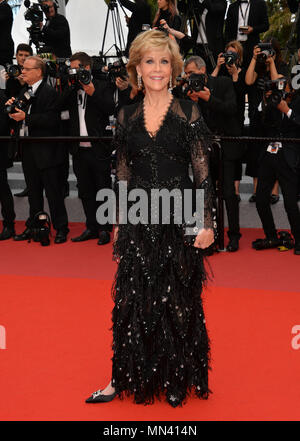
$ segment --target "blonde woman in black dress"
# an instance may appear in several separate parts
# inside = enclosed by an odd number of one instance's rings
[[[209,132],[195,104],[174,98],[169,90],[181,72],[183,62],[176,42],[167,37],[163,32],[152,30],[139,35],[132,44],[127,67],[132,85],[145,89],[144,101],[123,107],[119,113],[116,134],[114,142],[117,150],[117,180],[126,182],[129,190],[142,189],[150,196],[152,189],[184,190],[189,188],[193,192],[197,189],[204,189],[204,223],[202,228],[194,228],[195,236],[186,236],[184,223],[153,223],[123,224],[120,213],[115,231],[114,254],[119,264],[113,288],[114,307],[112,315],[113,327],[113,353],[111,382],[105,388],[95,392],[85,401],[89,403],[108,402],[118,396],[133,395],[135,403],[150,404],[165,394],[168,403],[174,407],[181,405],[187,394],[193,392],[200,398],[208,398],[209,344],[201,298],[203,284],[206,278],[203,260],[203,251],[213,243],[216,226],[212,188],[210,182],[207,158],[208,142],[204,139]],[[189,164],[193,168],[193,183],[189,176]]]

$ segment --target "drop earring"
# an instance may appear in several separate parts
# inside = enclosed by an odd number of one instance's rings
[[[138,73],[137,77],[137,81],[138,89],[142,89],[142,78]]]
[[[169,89],[171,89],[172,91],[173,87],[173,79],[171,74],[169,84]]]

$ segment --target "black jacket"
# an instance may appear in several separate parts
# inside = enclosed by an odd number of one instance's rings
[[[114,90],[107,86],[107,82],[95,80],[92,80],[96,90],[92,96],[87,95],[86,102],[85,120],[88,134],[90,136],[105,136],[105,129],[108,122],[108,116],[114,114],[115,105],[113,97],[114,97]],[[69,88],[65,90],[61,97],[61,103],[60,105],[62,110],[69,109],[70,117],[70,136],[80,136],[80,130],[78,106],[78,98],[77,91]],[[105,159],[109,157],[111,153],[110,148],[102,142],[92,142],[92,148],[98,159]],[[79,142],[71,145],[71,153],[76,154],[79,148]]]
[[[208,76],[207,86],[210,90],[211,94],[210,98],[208,102],[199,99],[198,104],[201,110],[206,123],[213,134],[228,136],[241,136],[241,130],[237,114],[237,102],[235,92],[231,78],[221,76],[219,77],[214,77]],[[225,160],[235,160],[240,158],[244,153],[244,148],[241,144],[233,142],[224,142],[222,143]]]
[[[223,35],[224,19],[227,7],[227,0],[205,0],[201,3],[199,12],[196,17],[199,24],[200,22],[201,15],[204,9],[208,10],[205,21],[204,26],[205,24],[206,34],[209,49],[212,51],[214,56],[217,57],[217,55],[223,51],[224,47]],[[198,29],[195,25],[193,31],[193,36],[194,42],[196,45],[198,34]]]
[[[267,106],[265,112],[269,122],[272,119],[275,123],[273,125],[265,123],[264,128],[264,132],[263,136],[278,137],[278,142],[282,138],[300,138],[300,95],[296,92],[293,96],[289,106],[292,110],[290,118],[272,106]],[[285,159],[288,164],[295,172],[300,163],[300,143],[295,143],[283,143],[283,154]],[[263,155],[266,151],[267,145],[265,145],[264,151]]]
[[[259,35],[269,29],[269,23],[268,19],[267,6],[265,0],[250,0],[249,16],[248,21],[249,26],[253,27],[253,32],[249,34],[247,39],[248,47],[253,48],[260,40]],[[226,43],[232,40],[236,40],[238,36],[238,20],[239,12],[240,0],[238,0],[229,5],[225,27],[225,41]]]
[[[57,14],[52,18],[51,18],[48,25],[43,28],[43,40],[46,46],[52,47],[56,56],[60,58],[69,58],[72,54],[70,43],[70,31],[68,21],[63,15]]]
[[[59,135],[60,120],[60,114],[58,108],[58,97],[56,91],[50,86],[43,81],[38,88],[32,102],[30,113],[26,115],[25,121],[28,128],[28,136],[38,137],[57,136]],[[23,149],[31,149],[36,164],[39,169],[44,169],[56,166],[63,163],[65,156],[65,149],[63,145],[54,141],[49,142],[42,142],[24,143],[22,147],[21,158]],[[27,88],[22,89],[21,94],[25,92]],[[21,123],[18,123],[18,131],[21,127]]]
[[[0,136],[9,136],[9,119],[8,114],[4,113],[5,103],[8,100],[3,90],[0,90]],[[2,141],[0,144],[0,170],[7,169],[13,165],[12,158],[13,153],[10,148],[11,146],[9,142]]]
[[[11,34],[12,27],[13,21],[13,16],[11,8],[5,1],[0,4],[0,65],[4,65],[7,63],[11,63],[14,53],[14,43]]]
[[[129,49],[132,42],[141,31],[142,33],[142,24],[151,24],[151,10],[149,5],[146,0],[142,2],[138,2],[136,3],[132,1],[128,0],[120,0],[120,3],[126,8],[132,12],[129,22],[128,27],[128,33],[126,49],[126,53],[128,56]]]
[[[161,26],[160,25],[160,20],[164,19],[167,23],[169,27],[179,31],[181,27],[181,19],[179,15],[176,15],[172,17],[171,13],[167,10],[160,10],[160,13],[156,21],[153,25],[155,27]]]

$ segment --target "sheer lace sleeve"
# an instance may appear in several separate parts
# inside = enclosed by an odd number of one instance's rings
[[[213,228],[216,237],[217,230],[215,200],[215,196],[209,170],[209,161],[210,141],[207,139],[210,132],[196,104],[194,104],[190,118],[188,122],[188,142],[191,155],[191,160],[194,182],[197,189],[204,189],[204,228]]]
[[[116,174],[114,187],[116,196],[116,219],[117,225],[119,222],[119,215],[120,217],[119,209],[120,185],[124,185],[124,181],[128,184],[131,175],[128,157],[128,150],[127,133],[124,108],[122,108],[119,113],[117,119],[116,130],[115,135],[113,141],[113,148],[116,152]]]

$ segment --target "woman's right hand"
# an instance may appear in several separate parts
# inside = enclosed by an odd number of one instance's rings
[[[225,62],[224,54],[222,53],[221,52],[218,56],[217,62],[217,66],[220,68],[222,64],[226,63]]]
[[[257,46],[255,46],[253,50],[253,57],[256,61],[257,58],[257,56],[261,51],[261,49]]]

